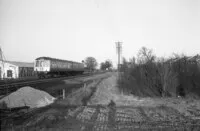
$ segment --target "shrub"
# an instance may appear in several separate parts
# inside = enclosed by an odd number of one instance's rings
[[[184,96],[190,93],[192,93],[200,96],[200,65],[199,67],[200,60],[200,56],[198,55],[197,55],[193,57],[179,56],[174,57],[176,58],[166,59],[168,60],[155,61],[155,56],[151,55],[150,54],[146,60],[143,56],[142,59],[142,63],[135,64],[135,65],[131,67],[127,66],[127,62],[124,60],[122,67],[124,67],[122,71],[121,78],[119,83],[120,85],[119,87],[121,91],[130,93],[139,96],[176,96],[181,95],[179,96]],[[149,56],[152,56],[153,58],[149,58]]]

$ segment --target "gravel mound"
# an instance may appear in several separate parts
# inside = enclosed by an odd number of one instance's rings
[[[48,105],[54,102],[55,98],[50,95],[46,92],[32,88],[28,86],[21,88],[7,96],[0,100],[0,103],[5,102],[7,106],[7,107],[11,108],[16,107],[29,106],[30,108],[41,107]]]

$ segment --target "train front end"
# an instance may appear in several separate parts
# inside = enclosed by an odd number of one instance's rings
[[[38,73],[37,74],[39,78],[43,78],[47,77],[49,72],[50,72],[50,60],[49,60],[42,58],[38,58],[35,60],[34,67],[34,71]]]

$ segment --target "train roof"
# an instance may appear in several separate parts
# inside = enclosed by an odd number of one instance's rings
[[[68,60],[64,60],[55,58],[47,57],[39,57],[35,59],[37,60],[41,59],[52,60],[63,61],[77,63],[81,64],[83,63],[77,62],[76,62]]]

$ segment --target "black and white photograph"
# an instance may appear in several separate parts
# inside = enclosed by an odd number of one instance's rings
[[[200,131],[200,0],[0,0],[0,123],[2,131],[121,131]]]

